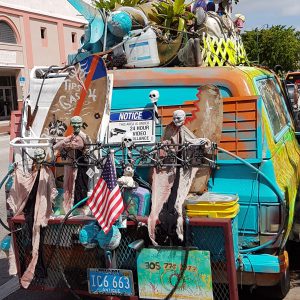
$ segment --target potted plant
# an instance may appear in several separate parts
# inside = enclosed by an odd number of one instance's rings
[[[188,27],[191,22],[195,17],[188,9],[191,4],[185,4],[185,0],[161,0],[163,1],[153,2],[152,5],[152,9],[148,16],[150,20],[154,23],[153,25],[157,27],[158,39],[158,50],[161,64],[167,64],[175,58],[181,46],[183,40],[184,32],[188,32]]]

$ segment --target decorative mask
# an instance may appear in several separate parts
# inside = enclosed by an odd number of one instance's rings
[[[159,98],[159,92],[156,90],[152,90],[149,94],[149,98],[151,102],[152,104],[153,102],[153,104],[157,102]]]
[[[79,116],[73,116],[71,119],[71,125],[73,128],[73,132],[75,135],[79,134],[80,130],[82,126],[82,118]]]
[[[176,126],[179,127],[183,125],[185,121],[186,117],[186,115],[184,111],[182,110],[177,110],[173,112],[173,121]]]
[[[41,164],[45,159],[46,155],[45,150],[41,148],[36,148],[34,151],[34,158],[37,164]]]
[[[126,132],[122,139],[122,145],[127,148],[131,148],[133,145],[133,136],[131,132]]]

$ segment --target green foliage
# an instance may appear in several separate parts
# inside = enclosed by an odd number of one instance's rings
[[[183,31],[187,29],[187,25],[188,21],[193,19],[195,16],[187,9],[190,4],[185,4],[184,0],[165,0],[157,2],[153,2],[153,6],[152,13],[149,14],[149,19],[155,23],[165,28],[163,31],[168,38],[172,34],[176,36],[178,32],[176,31]],[[171,32],[173,28],[174,32]]]
[[[94,6],[99,9],[104,9],[107,11],[111,11],[115,9],[117,5],[118,6],[127,6],[134,7],[144,3],[149,2],[146,0],[94,0],[93,3]]]
[[[298,69],[300,61],[300,33],[295,28],[279,25],[266,29],[258,29],[246,32],[242,35],[243,43],[247,53],[248,59],[253,62],[273,68],[274,66],[280,64],[285,71]]]

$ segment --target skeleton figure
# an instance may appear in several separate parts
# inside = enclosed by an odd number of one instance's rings
[[[159,92],[156,90],[152,90],[149,94],[149,98],[152,104],[156,103],[158,101],[159,97]]]
[[[155,241],[155,228],[158,220],[160,223],[157,229],[161,231],[157,234],[158,238],[166,235],[176,243],[183,241],[183,213],[182,211],[183,203],[189,191],[198,168],[192,167],[185,168],[175,167],[163,167],[159,169],[154,168],[152,179],[152,206],[150,215],[148,219],[148,227],[150,239],[154,245],[157,245],[157,241]],[[184,110],[176,110],[173,114],[173,121],[165,127],[162,143],[166,144],[183,144],[187,142],[199,145],[208,145],[209,141],[204,138],[196,138],[195,136],[184,124],[186,117]],[[178,151],[178,147],[174,146],[177,157],[182,156]],[[166,240],[160,242],[164,244]]]
[[[21,168],[17,167],[15,169],[13,184],[7,201],[15,216],[24,214],[25,223],[27,224],[27,242],[30,249],[31,256],[28,265],[21,278],[21,284],[25,289],[29,286],[33,278],[44,278],[46,275],[46,270],[43,258],[43,247],[45,232],[44,227],[46,227],[52,212],[52,205],[57,193],[55,185],[55,179],[51,169],[49,167],[42,164],[46,157],[44,149],[38,147],[34,152],[34,163],[31,171],[25,171]],[[10,265],[14,266],[14,257],[12,252],[10,258]],[[11,270],[13,272],[13,266]]]
[[[152,90],[149,94],[149,98],[153,106],[154,111],[155,123],[157,124],[161,123],[159,121],[159,117],[157,103],[159,99],[159,92],[156,90]]]
[[[170,124],[166,126],[163,138],[164,142],[167,143],[177,144],[179,142],[183,143],[186,142],[193,143],[191,144],[204,145],[208,150],[211,146],[211,142],[208,139],[204,138],[196,138],[192,132],[186,127],[184,125],[186,119],[186,115],[184,111],[180,109],[173,111],[173,122]],[[179,138],[177,137],[178,140],[172,139],[174,138],[168,139],[173,136],[178,134]]]
[[[126,153],[128,161],[131,163],[132,163],[133,159],[132,153],[132,149],[134,145],[133,140],[133,134],[130,132],[126,132],[122,139],[123,156]]]
[[[117,180],[118,184],[122,187],[129,188],[136,188],[137,186],[136,182],[133,179],[134,174],[134,170],[131,164],[127,164],[124,170],[123,176],[121,177]]]
[[[72,206],[87,196],[88,188],[88,175],[86,174],[88,167],[84,166],[75,167],[71,166],[64,166],[64,181],[63,185],[64,191],[64,198],[63,207],[66,214]],[[67,162],[73,163],[75,159],[76,160],[81,163],[86,163],[85,158],[82,156],[85,152],[85,145],[91,142],[89,137],[85,133],[80,130],[82,126],[82,118],[79,116],[75,116],[71,118],[71,124],[73,128],[73,134],[65,138],[61,141],[54,145],[54,150],[64,150],[67,154]]]

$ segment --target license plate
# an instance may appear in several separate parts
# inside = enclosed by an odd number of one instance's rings
[[[131,270],[113,269],[88,269],[89,288],[89,292],[92,294],[120,295],[125,296],[130,296],[134,295],[133,275]]]

